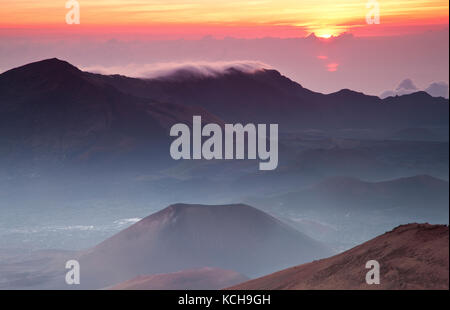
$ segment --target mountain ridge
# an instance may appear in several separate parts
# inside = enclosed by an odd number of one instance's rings
[[[448,182],[428,175],[418,175],[414,176],[375,182],[371,182],[352,177],[331,177],[307,188],[272,197],[266,198],[264,203],[268,205],[277,205],[284,210],[301,210],[306,207],[337,212],[359,212],[363,209],[376,211],[389,210],[423,212],[429,215],[438,212],[445,211],[448,204]],[[259,206],[258,200],[249,202]],[[422,207],[426,205],[426,210]]]
[[[434,289],[448,290],[449,284],[449,261],[448,257],[449,241],[449,228],[445,225],[415,224],[401,225],[382,235],[335,256],[290,268],[228,288],[235,290],[257,290],[280,289],[285,290],[320,289],[342,290],[357,289],[369,290],[376,289],[412,290]],[[377,260],[380,265],[380,285],[366,285],[365,276],[369,270],[364,267],[369,260]]]
[[[213,114],[227,121],[268,122],[281,122],[286,128],[312,128],[316,127],[337,128],[374,128],[385,127],[400,128],[436,125],[437,123],[448,124],[448,100],[441,98],[434,98],[424,92],[418,92],[402,96],[383,99],[347,89],[343,89],[332,94],[323,94],[311,91],[273,69],[264,69],[249,73],[234,69],[226,70],[223,75],[198,79],[189,76],[180,80],[142,79],[116,75],[104,75],[82,71],[67,62],[52,58],[12,69],[0,75],[0,88],[3,80],[29,72],[33,76],[45,75],[50,73],[60,76],[66,72],[61,82],[68,82],[70,76],[76,76],[86,83],[91,83],[103,87],[112,87],[124,94],[158,102],[168,102],[191,106],[201,106]],[[408,109],[403,108],[407,105]]]

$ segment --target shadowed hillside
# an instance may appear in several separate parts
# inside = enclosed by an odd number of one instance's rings
[[[422,224],[410,224],[400,226],[389,232],[341,254],[328,258],[280,271],[264,277],[246,282],[231,288],[234,289],[251,290],[270,289],[330,289],[334,290],[363,289],[449,289],[449,226]],[[377,260],[380,265],[380,285],[366,285],[365,276],[368,271],[364,265],[370,260]]]
[[[329,255],[330,251],[320,243],[293,229],[274,218],[252,207],[244,205],[229,205],[215,206],[178,204],[169,207],[144,219],[103,242],[80,257],[80,263],[83,267],[81,276],[86,287],[97,288],[121,282],[143,274],[164,273],[207,266],[236,271],[247,276],[252,277],[276,270],[278,265],[286,267],[301,261],[305,262]]]

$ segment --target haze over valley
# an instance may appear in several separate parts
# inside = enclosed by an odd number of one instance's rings
[[[448,188],[448,99],[433,96],[423,91],[381,98],[346,89],[327,94],[311,91],[274,69],[242,64],[218,67],[206,75],[190,68],[182,68],[162,77],[139,78],[95,73],[83,71],[63,60],[52,58],[18,67],[0,74],[0,260],[1,288],[64,288],[64,264],[67,259],[77,258],[83,266],[83,288],[179,288],[183,277],[196,281],[200,278],[199,287],[223,288],[286,268],[324,258],[346,251],[402,224],[414,223],[448,224],[449,193]],[[279,123],[279,157],[277,170],[259,171],[257,160],[173,160],[170,155],[170,127],[178,122],[191,126],[194,115],[201,116],[202,122],[223,125],[227,123]]]

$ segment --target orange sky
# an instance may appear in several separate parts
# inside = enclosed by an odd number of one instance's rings
[[[177,33],[187,37],[208,34],[218,36],[253,37],[273,36],[284,37],[298,37],[313,32],[321,36],[335,35],[348,31],[358,35],[391,35],[423,31],[437,26],[448,25],[449,2],[440,0],[379,0],[381,11],[381,25],[366,25],[365,18],[367,11],[366,0],[249,0],[121,0],[79,0],[81,8],[81,25],[65,25],[66,0],[1,0],[0,29],[3,35],[7,29],[16,28],[29,29],[40,29],[45,32],[64,31],[69,27],[76,28],[80,33],[87,32],[109,33],[114,32],[147,32],[151,34]]]

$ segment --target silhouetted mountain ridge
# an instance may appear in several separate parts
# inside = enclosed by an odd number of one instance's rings
[[[91,78],[91,74],[83,72],[66,62],[55,59],[49,59],[10,70],[0,75],[0,129],[4,159],[2,163],[9,162],[11,167],[21,160],[40,165],[72,163],[86,163],[97,168],[99,165],[110,166],[120,162],[144,161],[148,163],[152,160],[167,160],[170,141],[168,132],[172,125],[179,122],[190,123],[193,115],[202,115],[206,121],[222,123],[220,119],[212,115],[200,107],[192,107],[170,103],[162,103],[122,92],[110,84]]]
[[[171,140],[168,136],[168,130],[172,124],[179,122],[190,123],[193,115],[203,115],[203,122],[264,123],[278,123],[281,131],[311,128],[319,129],[374,128],[382,129],[436,126],[448,127],[448,100],[432,97],[422,92],[383,100],[346,89],[327,95],[314,92],[285,77],[275,70],[263,69],[249,73],[230,68],[223,74],[205,78],[179,77],[172,79],[139,79],[116,75],[102,75],[82,71],[67,62],[54,58],[33,63],[10,70],[0,75],[0,124],[3,155],[7,162],[6,167],[14,167],[20,160],[30,163],[37,161],[62,165],[66,163],[89,163],[94,167],[104,166],[107,170],[114,164],[144,161],[150,164],[149,158],[169,160],[168,149]]]
[[[185,105],[201,107],[227,121],[242,122],[279,122],[285,129],[300,128],[398,128],[445,125],[448,123],[448,100],[441,98],[434,98],[424,92],[419,92],[399,97],[391,97],[384,99],[345,89],[328,95],[313,92],[304,88],[299,84],[281,75],[277,70],[263,69],[250,73],[233,68],[227,70],[221,75],[200,78],[190,75],[184,70],[180,77],[176,75],[169,79],[165,78],[139,79],[116,75],[105,76],[81,71],[67,62],[56,59],[48,59],[10,70],[0,75],[0,90],[15,96],[34,90],[63,92],[68,96],[90,86],[100,87],[102,92],[112,91],[110,87],[130,96],[149,99],[156,102],[168,102]]]
[[[444,225],[416,224],[409,224],[400,226],[382,235],[338,255],[325,259],[301,265],[274,273],[258,279],[252,280],[233,287],[230,289],[247,290],[289,289],[293,290],[306,289],[329,289],[333,290],[366,289],[397,289],[408,290],[433,289],[448,290],[449,286],[449,227]],[[375,259],[380,265],[380,285],[367,285],[366,280],[366,273],[370,270],[365,268],[366,262]]]
[[[93,75],[94,79],[102,80],[125,92],[165,102],[172,102],[194,106],[200,106],[227,121],[240,122],[279,123],[284,130],[312,128],[330,129],[337,128],[385,128],[402,129],[407,127],[428,126],[448,126],[448,100],[441,98],[434,98],[423,92],[419,92],[401,97],[392,97],[383,100],[375,96],[370,96],[347,89],[326,95],[314,92],[285,77],[275,70],[271,69],[258,70],[252,73],[247,73],[234,69],[213,77],[191,78],[181,77],[170,79],[133,79],[122,77]]]

